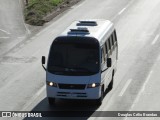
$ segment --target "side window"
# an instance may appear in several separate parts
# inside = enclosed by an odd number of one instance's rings
[[[107,41],[105,42],[106,54],[108,54],[109,49],[107,45]]]
[[[105,44],[104,46],[103,44],[102,51],[102,62],[103,64],[106,60],[107,55],[106,50]]]
[[[108,42],[110,51],[111,49],[111,41],[109,37]]]
[[[110,56],[111,52],[110,44],[109,43],[109,38],[106,42],[107,49],[108,57]]]
[[[104,57],[104,61],[106,61],[107,54],[105,45],[103,45]]]
[[[112,40],[112,44],[113,46],[115,41],[114,34],[113,32],[111,36]]]
[[[101,55],[102,53],[101,58],[101,63],[104,63],[105,61],[105,56],[104,58],[105,53],[104,55],[104,49],[102,47],[101,51]]]
[[[116,31],[114,29],[114,33],[113,37],[114,35],[114,39],[117,45],[117,40]]]
[[[113,50],[115,49],[115,42],[114,31],[111,36],[112,40],[111,38]]]
[[[110,36],[109,40],[109,44],[111,52],[112,53],[113,46],[112,41],[112,36]]]

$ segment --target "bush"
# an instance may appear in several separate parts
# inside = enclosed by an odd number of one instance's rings
[[[28,24],[35,25],[42,25],[46,22],[43,20],[44,16],[45,16],[49,13],[52,12],[53,9],[58,5],[64,1],[65,0],[29,0],[29,2],[24,11],[25,19],[25,20]]]

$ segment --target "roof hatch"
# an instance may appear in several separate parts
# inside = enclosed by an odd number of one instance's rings
[[[71,30],[67,33],[70,34],[89,34],[89,30],[85,27],[79,27],[76,29],[69,29]]]
[[[97,22],[95,21],[79,21],[79,23],[77,23],[77,26],[97,26]]]

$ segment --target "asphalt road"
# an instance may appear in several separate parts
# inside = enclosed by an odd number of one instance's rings
[[[74,6],[62,14],[58,16],[52,21],[43,30],[15,47],[9,52],[1,57],[0,64],[0,111],[5,110],[7,111],[12,110],[47,111],[58,110],[81,110],[104,111],[132,111],[136,110],[143,111],[160,111],[160,103],[158,102],[160,97],[159,87],[160,55],[160,40],[159,36],[160,32],[160,1],[158,0],[129,0],[123,0],[119,1],[115,0],[86,0]],[[89,18],[108,19],[114,22],[117,32],[119,51],[119,57],[116,76],[115,74],[114,86],[113,90],[109,92],[105,97],[102,105],[98,107],[94,106],[94,103],[86,101],[78,101],[72,100],[73,101],[56,100],[56,107],[50,107],[47,102],[45,90],[45,72],[41,66],[41,56],[44,55],[47,57],[50,45],[53,39],[75,20]],[[75,118],[78,119],[96,119],[119,120],[157,120],[160,118],[127,118],[123,117],[115,118],[91,117],[93,115],[91,114],[85,118]],[[101,112],[102,116],[105,113]],[[50,118],[44,118],[45,120]]]
[[[27,34],[29,34],[29,31],[27,27],[24,22],[23,17],[23,7],[22,0],[0,0],[0,55],[7,53],[10,49],[20,42],[23,41]]]

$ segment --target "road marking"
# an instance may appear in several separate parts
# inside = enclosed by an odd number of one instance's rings
[[[111,19],[113,21],[115,19],[124,12],[127,7],[124,8],[116,15]]]
[[[126,83],[125,85],[121,91],[119,95],[119,96],[123,96],[124,93],[128,87],[132,80],[133,79],[129,79]]]
[[[153,72],[154,71],[150,71],[149,75],[147,76],[146,80],[143,85],[143,86],[138,94],[131,107],[129,111],[131,111],[135,105],[138,101],[140,97],[140,96],[144,91],[145,87],[151,76]]]
[[[149,75],[148,75],[146,80],[143,85],[142,89],[142,93],[144,91],[145,87],[148,82],[150,78],[152,73],[154,72],[152,71],[150,71]]]
[[[11,38],[9,37],[0,37],[0,38],[5,39]]]
[[[12,34],[2,29],[0,29],[0,31],[1,31],[7,34]]]
[[[126,9],[126,7],[122,9],[118,14],[119,15],[123,13]]]
[[[134,1],[135,0],[132,0],[123,8],[128,9],[126,8],[130,7],[130,4],[131,6]],[[113,21],[121,14],[118,14],[114,16],[111,20],[112,21]]]
[[[156,36],[153,41],[152,44],[153,46],[155,44],[159,37],[159,35],[156,35]]]

